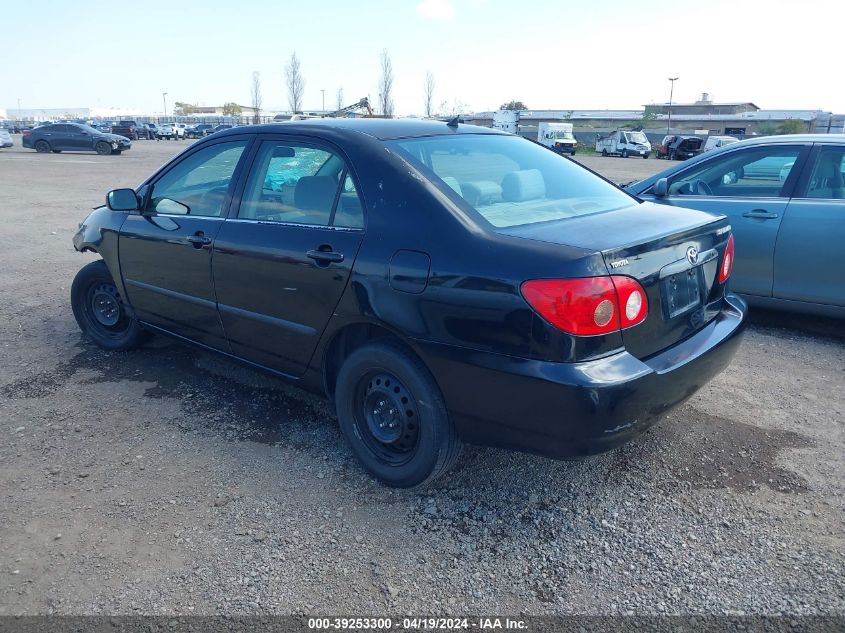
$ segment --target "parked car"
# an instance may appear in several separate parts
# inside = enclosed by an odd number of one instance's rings
[[[103,258],[80,269],[71,288],[72,309],[82,331],[107,350],[126,350],[140,345],[152,331],[170,334],[244,360],[333,399],[343,433],[364,468],[390,486],[417,486],[445,472],[457,457],[463,441],[515,448],[561,458],[604,452],[636,436],[727,366],[738,345],[746,315],[745,303],[727,290],[734,243],[724,215],[643,203],[568,158],[526,139],[487,128],[420,120],[316,119],[308,121],[236,128],[201,139],[157,171],[137,189],[116,189],[82,222],[73,242],[78,251],[95,251]]]
[[[198,124],[186,127],[186,138],[193,138],[197,139],[206,136],[214,126],[210,124]]]
[[[736,137],[723,135],[711,135],[707,137],[702,149],[702,153],[710,151],[739,141]]]
[[[154,137],[147,126],[134,120],[123,120],[112,126],[111,133],[116,134],[135,140],[142,138],[149,140]]]
[[[230,124],[221,124],[216,126],[215,126],[206,132],[207,135],[215,133],[226,130],[232,129],[234,126]]]
[[[68,124],[54,124],[37,127],[30,131],[23,132],[22,139],[22,147],[33,149],[40,153],[68,151],[94,151],[100,155],[118,154],[131,148],[131,142],[128,138],[114,134],[101,132],[87,125],[67,123]]]
[[[6,128],[0,128],[0,148],[4,148],[13,147],[14,143],[8,129]]]
[[[656,148],[656,158],[660,159],[663,158],[670,160],[686,160],[703,152],[703,146],[704,142],[700,137],[688,135],[666,135],[663,140]]]
[[[159,137],[169,139],[167,140],[185,138],[187,125],[179,123],[164,123],[158,125],[159,131]]]
[[[150,139],[158,139],[158,128],[157,124],[153,123],[143,123],[142,125],[148,130]]]
[[[666,205],[688,207],[727,214],[736,240],[737,253],[731,287],[755,305],[845,318],[845,277],[838,263],[845,240],[845,135],[826,135],[770,136],[740,141],[707,153],[641,181],[627,185],[628,190],[644,199]]]

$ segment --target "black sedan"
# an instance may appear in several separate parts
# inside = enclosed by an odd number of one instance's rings
[[[636,436],[727,366],[737,347],[746,317],[746,304],[727,290],[734,250],[729,222],[722,215],[643,203],[575,163],[536,143],[491,129],[429,121],[358,119],[316,119],[308,121],[236,128],[199,141],[157,171],[136,190],[116,189],[81,224],[73,246],[102,256],[79,271],[70,290],[73,312],[83,332],[104,348],[123,351],[140,345],[153,333],[164,333],[244,361],[332,398],[344,436],[366,470],[391,486],[417,486],[445,472],[456,460],[462,442],[496,445],[559,457],[577,457],[608,450]]]
[[[23,133],[22,140],[23,147],[33,149],[40,153],[68,151],[94,151],[99,155],[118,154],[131,148],[131,142],[128,138],[114,134],[102,132],[88,125],[67,123],[45,125]]]

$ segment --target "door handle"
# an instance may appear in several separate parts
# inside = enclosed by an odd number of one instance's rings
[[[187,241],[191,243],[195,248],[199,249],[212,243],[212,239],[201,234],[197,234],[186,237]]]
[[[323,262],[326,263],[341,263],[344,259],[344,254],[328,250],[320,250],[316,249],[307,251],[306,255],[319,263]]]
[[[764,219],[775,219],[779,217],[778,213],[769,212],[765,210],[761,209],[757,209],[743,213],[743,217],[749,218]]]

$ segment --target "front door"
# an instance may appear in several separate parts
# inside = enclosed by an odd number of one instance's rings
[[[809,163],[812,167],[790,203],[779,232],[775,252],[773,297],[836,306],[845,306],[845,275],[841,261],[845,235],[845,145],[825,145],[817,145]]]
[[[141,320],[197,342],[219,349],[228,350],[218,315],[211,273],[211,259],[214,240],[222,224],[230,202],[237,169],[247,143],[246,138],[217,143],[191,152],[155,179],[147,196],[143,213],[130,215],[122,226],[119,241],[120,265],[129,301]]]
[[[215,240],[213,270],[220,316],[233,353],[257,363],[292,376],[300,376],[305,372],[318,341],[346,286],[363,234],[363,207],[352,177],[339,153],[330,148],[298,141],[280,139],[263,141],[259,147],[245,184],[237,215],[224,222]]]
[[[772,297],[774,249],[780,226],[789,202],[789,196],[799,173],[803,157],[809,150],[809,146],[778,144],[764,147],[752,147],[720,153],[709,160],[698,163],[670,178],[668,195],[659,199],[645,194],[644,198],[660,203],[692,208],[727,215],[730,219],[736,245],[736,255],[731,281],[731,289],[740,293],[765,297]]]

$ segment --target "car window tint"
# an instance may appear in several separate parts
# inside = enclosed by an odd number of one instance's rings
[[[147,208],[162,213],[178,213],[209,217],[221,217],[228,188],[236,167],[246,145],[246,141],[234,141],[212,145],[190,155],[164,174],[153,186],[153,194],[149,201]]]
[[[238,217],[242,219],[319,225],[326,226],[330,224],[342,177],[345,173],[343,161],[331,152],[321,149],[283,142],[264,142],[255,160],[243,195]],[[357,194],[349,192],[357,198]]]
[[[753,148],[729,153],[698,165],[672,179],[669,188],[669,195],[688,195],[730,197],[777,197],[781,196],[784,185],[794,168],[801,148],[797,146],[773,146],[775,147]]]
[[[845,199],[845,147],[830,147],[823,147],[818,154],[808,183],[806,197],[810,198],[833,199]]]

